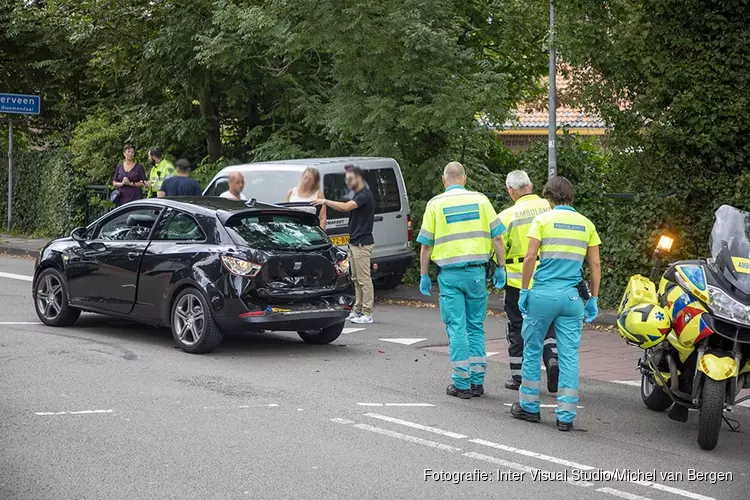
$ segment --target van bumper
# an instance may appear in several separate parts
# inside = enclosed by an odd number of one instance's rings
[[[371,266],[372,269],[371,273],[373,278],[375,278],[397,274],[402,275],[415,263],[415,251],[410,251],[406,253],[390,256],[386,256],[372,259]]]

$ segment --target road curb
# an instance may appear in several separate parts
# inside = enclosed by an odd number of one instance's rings
[[[36,258],[39,254],[39,250],[31,250],[12,246],[8,246],[0,244],[0,254],[10,255],[11,256],[31,258]]]

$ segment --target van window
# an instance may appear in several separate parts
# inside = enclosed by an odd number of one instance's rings
[[[220,178],[215,181],[205,192],[205,196],[219,196],[228,190],[228,178]]]
[[[395,170],[391,168],[381,168],[379,169],[364,170],[364,179],[373,195],[375,206],[375,214],[401,212],[401,198]],[[353,199],[353,192],[346,186],[345,173],[325,174],[324,181],[324,194],[327,199],[339,201],[345,201]],[[327,219],[348,218],[348,214],[344,214],[328,208],[327,213]]]

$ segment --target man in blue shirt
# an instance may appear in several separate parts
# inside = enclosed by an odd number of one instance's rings
[[[176,162],[177,174],[164,180],[158,193],[158,197],[200,196],[202,195],[202,188],[197,180],[190,178],[190,174],[191,166],[189,161],[185,159],[181,159]]]

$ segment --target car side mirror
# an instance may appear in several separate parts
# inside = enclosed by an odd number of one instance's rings
[[[71,232],[71,238],[75,241],[81,243],[85,243],[86,241],[87,232],[87,228],[83,227],[78,227]]]

